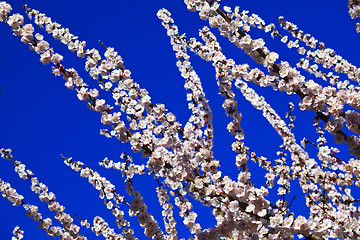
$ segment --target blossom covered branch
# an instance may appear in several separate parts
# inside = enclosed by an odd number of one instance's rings
[[[81,221],[79,225],[74,223],[75,218],[64,212],[65,208],[56,201],[55,194],[19,161],[14,160],[10,149],[1,149],[2,158],[12,161],[20,178],[31,181],[31,188],[55,215],[54,220],[61,222],[61,227],[52,226],[51,218],[43,219],[36,205],[25,204],[24,199],[10,184],[0,180],[0,191],[15,206],[23,206],[32,220],[40,222],[39,227],[45,230],[48,236],[58,236],[62,239],[88,239],[79,231],[83,227],[89,228],[97,235],[101,235],[108,239],[138,239],[136,232],[125,216],[125,209],[130,217],[135,217],[146,236],[153,239],[178,239],[181,234],[176,227],[180,219],[190,234],[190,239],[291,239],[296,235],[302,236],[306,239],[358,239],[360,235],[358,200],[352,195],[351,190],[360,186],[360,127],[358,110],[360,106],[360,88],[355,85],[360,79],[360,69],[311,36],[298,29],[296,25],[279,17],[280,29],[274,23],[268,24],[256,14],[249,15],[249,11],[220,5],[220,1],[206,0],[184,0],[189,11],[196,12],[224,37],[259,64],[265,71],[226,57],[216,36],[207,26],[199,30],[200,40],[182,34],[168,10],[160,9],[157,14],[168,35],[177,60],[176,64],[184,81],[190,117],[182,126],[175,115],[167,110],[165,105],[153,103],[148,91],[132,78],[131,71],[124,66],[123,58],[112,48],[99,41],[105,51],[86,48],[86,42],[44,14],[26,5],[24,7],[29,19],[83,60],[85,69],[98,86],[93,88],[74,68],[65,67],[63,56],[55,52],[43,35],[36,33],[33,24],[24,24],[24,16],[18,13],[11,14],[12,8],[7,2],[0,2],[0,21],[10,26],[14,34],[33,51],[39,54],[41,64],[52,65],[53,74],[64,78],[66,88],[73,90],[80,101],[85,101],[89,109],[101,114],[101,123],[106,127],[99,132],[108,138],[115,138],[129,145],[134,153],[141,153],[143,160],[139,163],[123,152],[120,163],[106,158],[99,164],[107,169],[118,169],[125,183],[126,196],[119,193],[114,184],[84,163],[62,156],[66,165],[88,180],[91,185],[100,192],[99,196],[115,218],[116,225],[122,233],[117,233],[103,217],[95,216],[92,224],[77,215],[73,215]],[[215,136],[212,107],[205,93],[204,85],[190,60],[191,52],[213,65],[220,95],[223,96],[222,108],[229,119],[227,130],[234,138],[231,148],[235,153],[236,180],[220,172],[220,161],[214,157]],[[272,160],[257,153],[247,143],[242,118],[247,114],[238,103],[240,95],[263,115],[282,141],[277,159]],[[316,143],[304,138],[300,144],[293,132],[295,116],[291,115],[296,106],[289,101],[289,125],[265,98],[254,90],[258,87],[267,88],[297,96],[299,110],[311,112],[318,137]],[[163,230],[159,221],[149,210],[150,206],[134,186],[135,176],[150,174],[157,183],[156,194],[162,210]],[[301,57],[295,67],[269,48],[261,38],[255,39],[250,32],[251,28],[257,28],[279,40],[289,48],[295,48]],[[292,186],[298,183],[310,212],[308,216],[296,215],[290,208],[295,197]],[[195,201],[210,209],[216,224],[207,228],[199,221]],[[266,185],[259,187],[253,185],[250,170],[252,161],[265,170]],[[336,144],[346,144],[353,158],[345,160],[338,157],[339,149],[328,142],[326,133],[332,134]],[[352,18],[359,17],[359,1],[349,0],[349,13]],[[322,84],[306,78],[301,69],[323,80]],[[274,200],[268,194],[275,185],[278,198]],[[312,158],[306,146],[311,143],[317,158]],[[14,229],[15,239],[22,239],[22,231]],[[340,81],[341,74],[346,76],[347,80]]]

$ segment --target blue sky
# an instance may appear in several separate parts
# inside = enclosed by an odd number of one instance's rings
[[[11,28],[0,22],[0,110],[0,148],[11,148],[15,159],[23,162],[43,182],[55,193],[59,202],[66,207],[66,212],[79,215],[90,220],[97,215],[104,216],[115,229],[114,219],[98,197],[98,192],[75,172],[63,164],[60,154],[84,162],[112,181],[122,194],[123,179],[117,171],[104,169],[97,164],[106,157],[117,162],[122,151],[130,153],[129,146],[115,139],[108,139],[98,133],[102,127],[99,113],[89,111],[85,103],[78,100],[75,93],[64,86],[64,79],[51,75],[51,68],[40,63],[38,55],[21,42],[19,37],[12,36]],[[128,0],[110,1],[92,1],[64,0],[60,2],[36,0],[31,3],[21,0],[12,0],[13,13],[24,13],[22,6],[27,2],[30,7],[45,13],[54,20],[66,27],[81,40],[87,41],[87,47],[101,49],[98,40],[114,48],[123,57],[125,67],[131,70],[133,79],[149,91],[154,103],[164,103],[167,109],[175,114],[180,122],[184,125],[190,115],[182,79],[176,66],[176,59],[165,31],[155,13],[162,7],[170,11],[180,31],[190,37],[198,37],[198,30],[208,23],[199,19],[198,14],[188,11],[183,1],[175,0],[132,1]],[[259,15],[268,23],[277,23],[278,16],[283,16],[305,32],[311,34],[356,66],[360,66],[360,61],[357,55],[360,51],[359,36],[355,31],[355,21],[351,20],[347,12],[346,1],[330,0],[294,0],[290,1],[280,0],[237,1],[223,0],[220,5],[239,6]],[[214,70],[210,64],[192,55],[191,59],[194,67],[201,79],[214,114],[215,138],[214,156],[221,161],[221,171],[235,179],[237,175],[234,156],[231,150],[232,137],[226,130],[227,119],[221,107],[222,98],[218,93]],[[243,115],[243,125],[247,144],[254,151],[271,159],[275,159],[281,143],[280,138],[258,111],[254,109],[239,95],[239,110]],[[18,224],[25,232],[25,239],[46,239],[45,232],[37,228],[37,224],[25,216],[25,209],[11,206],[7,199],[0,198],[0,239],[10,239],[12,229]],[[52,216],[30,190],[30,183],[19,179],[14,171],[11,162],[0,159],[0,178],[12,184],[25,198],[25,202],[38,205],[45,216]],[[134,185],[143,195],[150,209],[162,227],[161,214],[155,191],[156,181],[150,177],[135,178]],[[64,55],[64,66],[76,68],[86,82],[95,85],[84,69],[84,61],[79,59],[64,46],[54,40],[42,30],[37,29],[57,52]],[[278,93],[274,95],[270,88],[258,90],[283,118],[290,100],[298,104],[299,97]],[[298,142],[305,136],[315,140],[316,136],[311,119],[315,114],[296,111],[295,131]],[[239,63],[249,62],[252,66],[256,66],[249,57],[223,39],[214,28],[226,56],[234,59]],[[299,57],[294,50],[289,50],[277,41],[266,42],[269,48],[279,53],[280,59],[295,64]],[[208,210],[200,207],[199,221],[205,228],[214,226],[214,221]],[[252,163],[251,168],[254,184],[259,186],[265,182],[263,171]],[[302,196],[298,194],[292,210],[307,215]],[[183,227],[179,226],[180,237],[186,237],[190,235]],[[145,162],[140,155],[131,154],[137,163]],[[342,156],[346,161],[349,157],[344,146],[337,146],[344,152]],[[90,239],[98,238],[86,229],[83,233]],[[255,37],[270,38],[262,32],[254,31]],[[136,228],[138,239],[146,239],[141,230]],[[30,23],[29,19],[25,16],[25,22]]]

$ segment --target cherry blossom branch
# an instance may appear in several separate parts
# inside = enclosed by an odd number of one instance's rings
[[[153,216],[147,211],[147,207],[143,201],[143,199],[140,194],[140,193],[134,190],[131,179],[133,175],[129,175],[131,176],[126,179],[126,190],[130,195],[134,196],[131,203],[125,201],[123,196],[116,193],[114,186],[107,180],[89,167],[80,162],[74,162],[69,158],[62,156],[66,164],[76,171],[81,171],[80,175],[85,178],[88,178],[90,183],[97,189],[100,190],[100,198],[106,198],[105,203],[108,209],[112,209],[114,214],[114,210],[121,209],[118,205],[123,202],[130,207],[129,212],[130,216],[138,216],[138,220],[140,224],[140,226],[144,228],[145,235],[149,237],[153,237],[155,236],[160,239],[163,239],[163,234]],[[122,222],[123,230],[124,234],[127,234],[128,237],[132,237],[128,235],[129,232],[127,228],[129,224],[130,223],[123,219],[117,219],[118,223]],[[117,204],[115,206],[113,203],[113,198]],[[112,162],[105,161],[108,165]]]
[[[210,26],[219,28],[221,35],[228,37],[230,41],[243,50],[257,62],[268,68],[270,74],[282,78],[277,85],[281,87],[280,90],[285,91],[291,94],[295,93],[301,97],[308,107],[305,109],[314,111],[320,119],[324,121],[327,126],[326,130],[330,133],[334,135],[337,142],[345,142],[349,147],[350,153],[356,156],[360,155],[360,139],[355,136],[348,136],[341,130],[343,118],[341,110],[344,104],[340,97],[332,98],[332,95],[323,95],[325,104],[330,100],[335,100],[336,104],[331,104],[326,113],[321,112],[324,110],[323,102],[318,105],[316,97],[323,88],[312,81],[306,82],[297,70],[291,67],[287,62],[283,62],[279,65],[275,63],[278,56],[276,53],[271,52],[264,46],[264,42],[257,40],[252,40],[250,35],[246,33],[238,27],[236,23],[233,24],[233,20],[228,17],[223,17],[224,13],[219,8],[219,4],[208,0],[191,1],[185,1],[189,9],[200,12],[200,17],[205,20],[209,20]],[[351,96],[353,90],[347,91]],[[354,102],[348,101],[349,106]],[[331,120],[330,116],[334,117]]]
[[[79,233],[80,227],[73,223],[73,219],[71,218],[69,214],[65,213],[65,208],[57,201],[54,193],[48,191],[48,187],[43,183],[39,182],[38,178],[34,176],[33,171],[26,169],[26,166],[19,161],[14,160],[10,149],[6,149],[2,148],[0,150],[2,158],[10,160],[14,164],[15,168],[15,172],[17,172],[20,178],[24,180],[31,180],[31,190],[36,193],[41,201],[46,203],[49,210],[55,212],[55,220],[59,221],[62,224],[63,228],[62,227],[63,234],[67,235],[81,239],[87,239]],[[40,228],[48,231],[53,221],[49,218],[43,220],[40,214],[37,213],[38,206],[29,206],[27,214],[35,221],[41,220],[40,221],[39,229]],[[21,203],[25,209],[26,204],[21,201]],[[18,202],[14,202],[14,204],[18,205]]]
[[[127,240],[128,239],[137,239],[132,236],[132,234],[127,234],[129,235],[124,236],[120,234],[116,234],[114,230],[115,229],[110,228],[108,224],[104,219],[99,216],[96,216],[93,220],[93,225],[89,224],[87,220],[83,220],[83,219],[76,215],[75,215],[80,221],[81,219],[81,225],[87,227],[85,228],[90,228],[94,233],[95,231],[96,236],[103,235],[107,240],[118,239],[124,239],[125,236]]]
[[[22,205],[23,207],[26,211],[26,216],[30,217],[34,222],[40,221],[39,228],[45,230],[48,236],[52,237],[57,236],[61,236],[65,238],[71,237],[70,233],[68,232],[64,232],[64,229],[60,227],[56,226],[51,226],[52,222],[53,221],[49,218],[43,219],[42,214],[38,212],[38,207],[34,205],[27,204],[23,201],[24,197],[16,192],[16,189],[12,188],[10,184],[0,179],[0,192],[2,192],[2,196],[6,198],[11,202],[12,202],[14,206],[18,206]],[[79,239],[83,239],[84,240],[88,238],[82,238],[79,235]]]

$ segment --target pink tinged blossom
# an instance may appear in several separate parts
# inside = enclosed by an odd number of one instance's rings
[[[233,201],[231,201],[229,205],[229,209],[231,212],[235,212],[239,211],[239,202],[235,200]]]
[[[281,38],[281,42],[286,43],[287,43],[288,39],[288,36],[285,35],[285,36]]]
[[[22,30],[23,30],[21,34],[22,38],[21,39],[22,42],[28,44],[34,39],[33,35],[34,31],[34,26],[33,28],[32,24],[27,24],[23,26]]]
[[[58,212],[62,212],[64,209],[63,205],[62,207],[58,202],[55,201],[53,201],[49,203],[48,206],[49,210],[51,211]]]
[[[48,65],[51,61],[52,56],[51,51],[47,51],[43,53],[40,55],[40,62],[46,65],[47,63]]]
[[[106,82],[104,88],[106,89],[104,90],[108,90],[107,91],[111,89],[113,85],[111,82]]]
[[[55,64],[55,65],[60,63],[63,59],[63,56],[57,53],[53,54],[51,58],[51,62]]]
[[[107,76],[108,74],[108,69],[105,61],[103,61],[103,63],[98,67],[99,73],[103,76]]]
[[[49,193],[44,191],[40,193],[39,198],[42,201],[47,202],[51,201],[55,201],[55,196],[53,192],[51,192]]]
[[[83,87],[78,91],[77,95],[78,99],[82,101],[86,101],[89,97],[88,89]]]
[[[80,175],[80,176],[84,178],[88,178],[90,176],[91,172],[89,168],[83,168],[82,170],[81,168]]]
[[[60,76],[62,74],[59,68],[57,68],[53,67],[52,69],[52,73],[56,76]]]
[[[247,154],[238,154],[236,157],[236,162],[237,166],[242,166],[247,164],[249,157]]]
[[[325,124],[325,128],[328,132],[333,133],[334,133],[340,130],[341,128],[342,130],[343,125],[342,121],[339,119],[329,119],[327,123]]]
[[[324,147],[320,147],[318,153],[318,155],[317,155],[320,160],[322,161],[326,161],[329,157],[329,155],[331,152],[328,146],[322,146]]]
[[[355,1],[349,1],[349,3],[352,2],[354,2],[354,5],[350,8],[349,9],[349,14],[352,19],[358,18],[360,15],[360,6],[356,4],[355,5]]]
[[[299,216],[295,219],[294,224],[294,228],[297,232],[302,234],[307,235],[307,233],[309,229],[309,227],[308,222],[306,218],[302,216]]]
[[[309,96],[305,96],[301,101],[299,104],[300,109],[303,110],[310,110],[312,107],[312,103],[313,99]]]
[[[294,216],[293,215],[289,215],[289,216],[285,218],[282,224],[283,227],[289,229],[292,225],[294,220]]]
[[[2,192],[2,196],[7,198],[13,205],[14,206],[20,206],[23,202],[24,197],[16,192],[16,190],[10,186],[10,184],[5,182],[0,179],[0,192]]]
[[[81,48],[77,50],[77,55],[79,58],[83,58],[87,55],[86,54],[83,48]]]
[[[265,67],[270,66],[272,66],[276,61],[279,57],[279,55],[278,54],[274,52],[271,52],[266,56],[265,61]]]
[[[95,87],[93,90],[92,88],[89,92],[89,94],[92,98],[96,98],[95,99],[99,97],[99,92]]]
[[[49,229],[50,225],[51,227],[52,221],[50,218],[45,218],[47,219],[44,219],[40,222],[39,227],[41,229]]]
[[[1,2],[0,3],[0,21],[2,22],[6,21],[7,18],[9,14],[12,9],[11,5],[3,1]]]
[[[23,24],[24,20],[24,17],[22,15],[18,14],[14,14],[10,16],[7,22],[11,28],[12,27],[13,29],[17,29]]]
[[[46,52],[49,48],[49,43],[47,41],[41,40],[40,40],[37,44],[35,48],[35,50],[38,54]]]
[[[253,204],[248,204],[245,210],[245,211],[249,213],[253,213],[255,209],[255,205]]]
[[[26,205],[25,207],[27,211],[26,216],[27,216],[33,219],[35,222],[39,220],[40,218],[41,220],[41,215],[42,214],[38,213],[38,207],[34,205]]]
[[[114,206],[112,201],[108,201],[106,205],[107,209],[112,209]]]
[[[245,35],[247,36],[242,37],[240,41],[240,47],[243,49],[248,49],[250,47],[252,39],[251,38],[249,35]]]
[[[286,194],[286,189],[282,187],[279,187],[277,191],[278,191],[278,195],[280,195],[281,196]]]
[[[264,47],[265,43],[263,40],[264,39],[259,38],[261,39],[252,40],[251,45],[252,43],[252,51],[257,51],[255,50],[262,49]]]
[[[280,215],[277,215],[270,217],[270,227],[275,228],[280,227],[283,222],[283,217]]]
[[[52,237],[56,236],[60,236],[64,233],[63,232],[62,228],[53,226],[51,227],[46,231],[48,236]]]
[[[73,89],[74,85],[74,81],[73,78],[70,77],[66,79],[65,86],[69,89]]]
[[[85,64],[85,68],[88,72],[88,70],[94,68],[97,64],[97,63],[96,59],[94,59],[90,57],[88,57],[86,62]]]
[[[325,231],[330,228],[333,226],[331,225],[333,225],[331,220],[329,219],[324,219],[320,222],[322,223],[319,223],[319,227],[318,231],[321,232]]]
[[[116,82],[120,80],[122,75],[122,70],[118,69],[116,69],[112,71],[109,76],[109,80],[115,83]]]

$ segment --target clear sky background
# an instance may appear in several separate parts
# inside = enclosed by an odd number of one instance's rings
[[[0,23],[0,148],[11,148],[15,159],[23,162],[43,182],[55,193],[59,202],[66,207],[65,212],[91,220],[97,215],[102,215],[116,229],[114,219],[98,197],[98,191],[63,163],[60,154],[85,163],[117,185],[120,194],[124,194],[122,175],[114,170],[107,170],[98,166],[98,162],[107,157],[117,162],[121,153],[125,151],[130,154],[129,145],[100,135],[99,130],[103,128],[98,113],[89,111],[85,103],[78,100],[75,92],[67,89],[62,78],[52,75],[50,66],[41,64],[38,55],[21,42],[19,37],[12,36],[11,28],[4,23]],[[161,7],[170,11],[180,31],[190,37],[198,37],[198,30],[208,23],[199,19],[198,14],[188,11],[182,0],[132,1],[128,0],[108,1],[87,1],[71,0],[55,1],[35,0],[31,2],[20,0],[11,0],[12,12],[25,14],[22,6],[27,3],[32,8],[37,9],[69,29],[82,40],[87,41],[87,47],[101,49],[98,40],[115,49],[123,57],[125,67],[131,70],[133,79],[149,91],[154,103],[164,103],[167,109],[175,114],[184,126],[190,114],[182,79],[176,66],[176,59],[166,32],[155,15]],[[278,16],[284,16],[286,20],[293,22],[306,33],[310,33],[353,64],[359,67],[360,35],[355,32],[355,21],[350,19],[346,5],[347,1],[329,0],[260,0],[256,1],[224,0],[220,5],[239,6],[259,15],[268,23],[277,23]],[[235,180],[238,172],[235,166],[235,155],[231,150],[232,136],[225,130],[228,121],[221,107],[223,98],[218,93],[214,70],[210,64],[191,54],[193,65],[201,79],[214,114],[215,138],[214,156],[221,162],[221,171]],[[281,142],[280,138],[258,111],[254,109],[239,95],[239,110],[243,115],[242,125],[245,131],[246,143],[252,150],[274,161]],[[13,207],[7,199],[0,197],[0,239],[10,239],[12,230],[18,224],[25,232],[25,239],[46,239],[45,232],[37,228],[37,224],[27,217],[23,208]],[[11,162],[0,159],[0,178],[12,184],[25,197],[24,202],[38,205],[45,218],[52,215],[30,190],[30,182],[19,179]],[[152,213],[164,230],[161,214],[155,191],[156,181],[150,177],[134,178],[135,188],[141,192]],[[90,84],[95,85],[84,69],[84,60],[79,58],[36,26],[36,32],[43,34],[55,51],[64,55],[64,66],[76,68],[84,80]],[[314,141],[318,138],[311,121],[315,114],[296,111],[295,131],[298,142],[305,136]],[[297,105],[299,97],[275,93],[270,89],[260,89],[259,93],[276,109],[280,116],[285,117],[289,100]],[[250,62],[252,67],[257,65],[239,49],[231,45],[214,30],[226,56],[235,59],[237,63]],[[278,52],[281,60],[288,61],[294,66],[299,59],[295,49],[289,50],[278,39],[266,43],[270,50]],[[292,209],[296,214],[308,215],[303,198],[295,189],[287,199],[297,194]],[[215,222],[209,210],[199,207],[199,221],[204,228],[213,227]],[[264,172],[254,164],[250,164],[254,184],[259,187],[265,183]],[[139,239],[147,239],[136,226],[136,219],[132,218],[133,226]],[[189,233],[179,220],[180,237],[188,237]],[[253,37],[270,38],[265,33],[252,30]],[[86,229],[82,233],[90,239],[100,239]],[[345,146],[339,146],[345,161],[349,158]],[[131,154],[137,164],[144,161],[139,154]],[[275,188],[269,199],[276,200]],[[309,146],[312,157],[316,156]],[[25,22],[30,23],[29,19],[25,16]],[[124,205],[125,213],[129,209]],[[314,79],[306,74],[307,79]],[[322,80],[315,80],[322,84]]]

